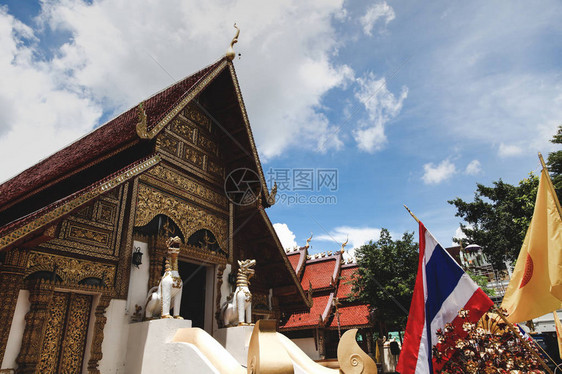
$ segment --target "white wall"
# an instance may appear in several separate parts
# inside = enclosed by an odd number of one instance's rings
[[[127,344],[135,344],[135,342],[128,342],[129,318],[125,311],[127,300],[112,299],[106,311],[106,315],[107,321],[104,330],[104,337],[102,345],[103,356],[99,363],[99,369],[101,373],[108,374],[124,373],[127,348]]]
[[[148,292],[149,270],[149,261],[148,244],[140,241],[134,241],[130,252],[134,252],[135,248],[140,248],[142,255],[142,264],[138,267],[131,265],[131,270],[130,274],[128,295],[126,308],[126,312],[131,316],[135,311],[135,305],[139,305],[143,307],[143,314]]]
[[[25,328],[25,316],[30,307],[29,296],[29,291],[25,290],[20,290],[18,297],[16,306],[9,335],[6,349],[2,363],[1,369],[13,369],[17,368],[16,359],[19,354]]]
[[[310,338],[303,338],[291,339],[303,352],[313,360],[320,360],[321,358],[319,353],[315,345],[314,338],[312,337],[308,337]]]

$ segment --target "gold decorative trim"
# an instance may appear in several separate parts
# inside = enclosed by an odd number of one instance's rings
[[[158,165],[151,169],[145,174],[139,177],[142,180],[151,183],[158,187],[165,189],[172,187],[173,192],[185,198],[191,198],[207,206],[215,208],[219,207],[222,211],[226,212],[228,202],[226,196],[216,192],[209,188],[161,165]]]
[[[136,207],[136,197],[138,182],[138,178],[134,178],[132,182],[130,182],[125,185],[122,197],[122,204],[123,210],[121,214],[118,238],[119,248],[119,254],[120,260],[117,269],[115,288],[116,288],[116,298],[124,299],[127,297],[130,275],[132,249],[132,240],[134,225],[134,215]],[[127,220],[124,214],[129,205]],[[125,232],[125,241],[121,236],[121,232]],[[129,187],[131,185],[131,192],[129,195]],[[127,225],[125,229],[123,227]]]
[[[139,121],[136,126],[136,130],[139,137],[143,139],[147,139],[149,138],[149,134],[147,130],[147,118],[146,113],[144,109],[144,102],[140,102],[137,108],[138,118]]]
[[[79,195],[67,202],[40,216],[29,223],[19,228],[0,238],[0,250],[1,250],[26,236],[47,225],[52,223],[63,216],[73,211],[73,210],[116,187],[132,177],[140,174],[155,165],[161,161],[160,155],[155,155],[140,164],[130,168],[115,176],[98,186]]]
[[[32,251],[30,252],[24,276],[24,278],[38,271],[46,271],[51,272],[55,270],[57,276],[61,278],[64,285],[76,285],[82,280],[89,277],[93,277],[105,280],[106,285],[113,285],[115,278],[115,266],[106,264],[49,254]]]
[[[140,184],[138,190],[137,209],[135,213],[135,226],[143,226],[149,223],[153,218],[159,214],[165,215],[171,218],[178,226],[186,239],[190,237],[194,232],[203,228],[210,230],[216,237],[221,248],[227,248],[227,220],[216,216],[184,201],[150,187],[144,184]]]
[[[88,374],[100,374],[98,367],[99,361],[103,358],[102,345],[104,337],[104,333],[103,331],[108,318],[105,315],[106,310],[109,305],[111,300],[111,296],[102,295],[95,310],[95,323],[93,329],[93,339],[90,351],[90,358],[88,362]]]

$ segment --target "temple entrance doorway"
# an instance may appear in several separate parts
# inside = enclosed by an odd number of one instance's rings
[[[40,359],[37,369],[38,373],[74,373],[81,372],[88,328],[88,325],[92,303],[92,296],[67,292],[54,292],[49,312],[50,316],[44,333]]]
[[[192,327],[205,328],[205,313],[207,284],[207,266],[200,264],[196,264],[188,262],[179,261],[179,273],[183,283],[182,298],[181,303],[180,314],[184,319],[188,319],[192,321]]]

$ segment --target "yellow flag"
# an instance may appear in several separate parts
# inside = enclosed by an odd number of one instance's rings
[[[381,363],[381,356],[380,351],[378,338],[375,342],[376,348],[375,355],[375,359],[376,363]]]
[[[502,307],[508,311],[508,320],[513,323],[526,321],[562,308],[562,221],[560,213],[560,206],[547,170],[543,168],[540,179],[533,216],[522,246],[513,274],[502,302]]]
[[[562,325],[556,311],[553,312],[556,329],[559,352],[560,357],[562,360]]]

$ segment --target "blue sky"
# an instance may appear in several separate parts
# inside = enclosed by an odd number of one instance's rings
[[[177,0],[161,3],[145,0],[84,1],[66,0],[44,2],[0,0],[0,156],[11,161],[0,168],[0,179],[4,181],[164,87],[206,65],[223,55],[233,34],[232,22],[236,21],[242,30],[235,50],[243,55],[234,62],[265,171],[337,169],[337,190],[302,191],[280,190],[283,200],[267,211],[286,245],[302,244],[313,231],[312,252],[337,249],[349,234],[351,248],[376,237],[382,226],[397,235],[417,228],[401,204],[407,204],[443,244],[449,245],[460,223],[448,201],[456,196],[471,200],[477,182],[488,184],[500,178],[514,184],[539,168],[537,153],[554,150],[548,141],[562,122],[562,23],[562,4],[556,1],[454,2],[438,1],[419,3],[403,1],[300,1],[266,2],[249,0],[200,2]],[[311,194],[316,199],[337,199],[330,204],[309,203]],[[307,201],[287,205],[287,200],[298,195]]]

